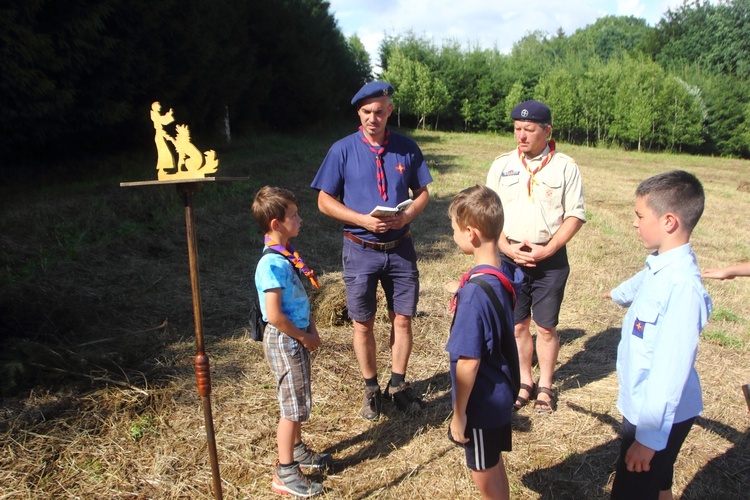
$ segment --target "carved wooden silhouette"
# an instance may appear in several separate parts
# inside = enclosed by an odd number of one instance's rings
[[[202,178],[218,171],[218,160],[213,150],[206,151],[202,154],[198,148],[191,143],[188,125],[180,124],[175,125],[176,136],[172,137],[164,127],[174,122],[172,108],[162,115],[161,106],[159,102],[153,102],[151,108],[150,117],[154,125],[155,133],[155,141],[157,152],[157,162],[156,167],[158,175],[158,180],[169,180]]]

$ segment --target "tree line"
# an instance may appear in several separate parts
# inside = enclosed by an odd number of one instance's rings
[[[291,130],[350,111],[349,98],[371,75],[369,56],[358,38],[345,39],[329,9],[329,3],[322,0],[148,0],[25,0],[1,3],[0,12],[0,151],[8,154],[48,147],[60,150],[94,144],[111,145],[143,140],[143,131],[150,129],[149,112],[152,101],[160,101],[165,109],[174,108],[179,123],[191,123],[194,134],[218,129],[228,113],[237,132],[251,133],[262,129]]]
[[[554,35],[537,31],[516,42],[509,54],[478,48],[463,49],[456,41],[448,41],[438,48],[432,41],[411,33],[387,37],[380,45],[382,77],[397,87],[394,102],[398,119],[415,126],[448,130],[491,131],[511,130],[510,111],[520,101],[533,98],[546,102],[553,111],[555,136],[574,143],[625,147],[629,149],[679,151],[749,158],[750,150],[750,0],[730,0],[716,4],[694,1],[668,11],[655,27],[649,27],[644,20],[629,16],[606,16],[568,36],[560,29]]]
[[[147,112],[153,100],[175,109],[179,123],[190,123],[194,136],[219,130],[228,115],[234,133],[247,134],[265,130],[291,131],[324,123],[351,112],[349,98],[365,82],[372,79],[369,56],[357,36],[345,39],[325,0],[150,0],[26,0],[0,4],[0,152],[6,155],[49,149],[56,151],[141,143],[150,124]],[[380,47],[382,77],[394,84],[397,119],[407,126],[463,131],[510,131],[509,110],[522,99],[537,98],[552,106],[556,137],[575,143],[744,157],[750,157],[750,0],[725,0],[715,5],[697,0],[668,11],[653,29],[640,18],[607,16],[572,34],[534,32],[515,43],[510,54],[446,41],[440,46],[411,33],[386,37]]]

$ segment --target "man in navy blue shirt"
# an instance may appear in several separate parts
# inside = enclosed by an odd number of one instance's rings
[[[385,293],[391,325],[390,343],[392,354],[391,379],[385,390],[385,397],[393,399],[399,409],[408,413],[418,413],[420,405],[405,377],[412,346],[412,318],[416,311],[419,291],[417,260],[409,225],[425,208],[429,200],[427,185],[433,181],[421,151],[414,141],[387,129],[387,122],[393,110],[391,96],[395,89],[386,82],[375,81],[364,85],[352,99],[361,123],[359,130],[333,144],[312,183],[312,187],[319,191],[318,206],[321,212],[345,224],[342,256],[348,313],[354,324],[354,349],[365,384],[365,393],[360,415],[369,420],[378,419],[381,411],[381,393],[377,373],[374,321],[377,308],[376,291],[379,282]],[[384,215],[370,215],[377,206],[394,210]],[[413,203],[397,211],[396,207],[410,199]]]

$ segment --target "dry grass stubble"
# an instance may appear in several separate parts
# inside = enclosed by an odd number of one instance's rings
[[[470,259],[458,253],[452,241],[446,211],[451,197],[465,186],[483,182],[492,157],[513,147],[509,137],[421,132],[415,135],[430,161],[435,179],[430,206],[413,228],[420,255],[421,293],[408,378],[425,395],[426,407],[419,419],[407,419],[387,405],[382,419],[374,424],[357,417],[362,385],[351,344],[351,327],[342,322],[344,303],[340,271],[340,228],[318,213],[307,185],[317,166],[283,148],[270,157],[233,161],[225,175],[252,175],[254,188],[198,195],[198,228],[206,344],[212,366],[212,403],[224,491],[226,498],[272,498],[268,485],[275,456],[275,427],[278,415],[274,386],[259,345],[242,332],[260,240],[250,219],[248,198],[263,182],[286,185],[300,195],[304,224],[296,245],[321,276],[325,287],[313,298],[324,346],[313,355],[313,418],[303,426],[303,436],[314,448],[335,453],[336,467],[325,476],[326,498],[478,498],[461,452],[444,438],[450,410],[450,382],[445,344],[451,320],[443,285],[471,266]],[[196,392],[192,362],[195,351],[180,212],[174,214],[174,229],[157,240],[150,233],[135,241],[114,242],[107,253],[74,268],[91,274],[92,285],[107,282],[106,268],[117,268],[117,289],[124,308],[98,314],[85,341],[117,335],[114,350],[136,349],[140,363],[122,361],[120,371],[82,364],[76,371],[105,377],[119,385],[93,380],[52,390],[35,389],[24,397],[6,398],[0,408],[0,499],[57,498],[210,498],[210,476],[200,400]],[[692,242],[702,268],[750,259],[750,240],[744,223],[750,213],[750,202],[736,179],[747,177],[748,162],[591,149],[560,144],[560,150],[576,158],[583,172],[589,221],[569,246],[572,269],[560,322],[561,347],[556,382],[561,399],[557,413],[539,416],[527,407],[514,417],[514,451],[505,456],[513,498],[607,498],[618,447],[616,435],[621,417],[615,408],[617,386],[614,368],[622,311],[601,295],[641,268],[645,256],[630,227],[634,189],[641,179],[661,171],[683,167],[703,180],[708,196],[706,211]],[[690,434],[676,466],[674,492],[686,498],[740,498],[747,489],[750,466],[748,418],[738,385],[750,381],[748,332],[750,279],[706,283],[717,310],[699,347],[698,370],[702,378],[706,411]],[[382,310],[376,325],[381,382],[389,379],[388,327]],[[298,181],[274,176],[271,167],[300,172]],[[169,326],[143,334],[127,334],[157,326],[168,316]],[[320,143],[313,156],[321,159],[328,145]],[[54,296],[55,280],[46,276],[44,283]],[[71,340],[69,350],[76,359],[77,344]]]

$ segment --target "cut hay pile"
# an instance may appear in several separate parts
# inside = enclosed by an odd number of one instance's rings
[[[183,215],[176,195],[168,190],[128,191],[115,187],[61,194],[55,203],[27,196],[13,204],[5,197],[0,233],[5,255],[5,285],[0,292],[4,348],[0,363],[4,375],[15,372],[21,391],[0,401],[0,499],[94,498],[143,499],[211,498],[211,478],[202,410],[193,367],[195,345]],[[363,384],[353,352],[340,264],[341,226],[319,214],[308,183],[317,169],[308,158],[323,158],[331,138],[264,143],[264,154],[242,145],[222,156],[227,176],[250,175],[249,183],[210,187],[196,197],[204,328],[211,363],[213,415],[225,498],[273,498],[269,486],[276,454],[275,431],[278,415],[273,379],[263,358],[262,345],[248,339],[245,330],[261,238],[249,216],[250,197],[263,183],[283,184],[299,195],[304,226],[295,244],[324,284],[311,298],[324,345],[313,354],[313,416],[303,427],[303,437],[313,448],[333,453],[337,465],[324,476],[325,498],[441,499],[478,498],[461,451],[445,438],[451,405],[446,342],[451,320],[443,285],[471,267],[471,261],[455,249],[446,212],[451,197],[463,187],[483,182],[492,157],[513,147],[510,139],[485,135],[417,133],[435,176],[428,208],[412,227],[420,258],[421,290],[408,378],[427,403],[419,418],[406,418],[387,404],[379,422],[366,422],[358,416]],[[749,173],[748,162],[579,148],[560,144],[582,167],[589,221],[568,247],[572,268],[560,322],[561,348],[555,383],[560,409],[552,415],[537,415],[529,406],[514,416],[513,451],[505,456],[513,498],[578,499],[607,498],[618,449],[615,358],[623,310],[601,296],[642,267],[645,256],[630,227],[634,189],[640,180],[659,171],[685,167],[703,180],[708,196],[706,211],[693,237],[693,247],[703,268],[750,260],[750,237],[744,229],[750,213],[750,200],[737,187],[737,178]],[[701,341],[697,365],[702,381],[706,408],[687,440],[676,466],[674,492],[686,499],[745,498],[750,484],[749,418],[739,386],[750,381],[750,279],[706,283],[716,310]],[[389,327],[383,307],[375,323],[381,386],[389,377]]]

